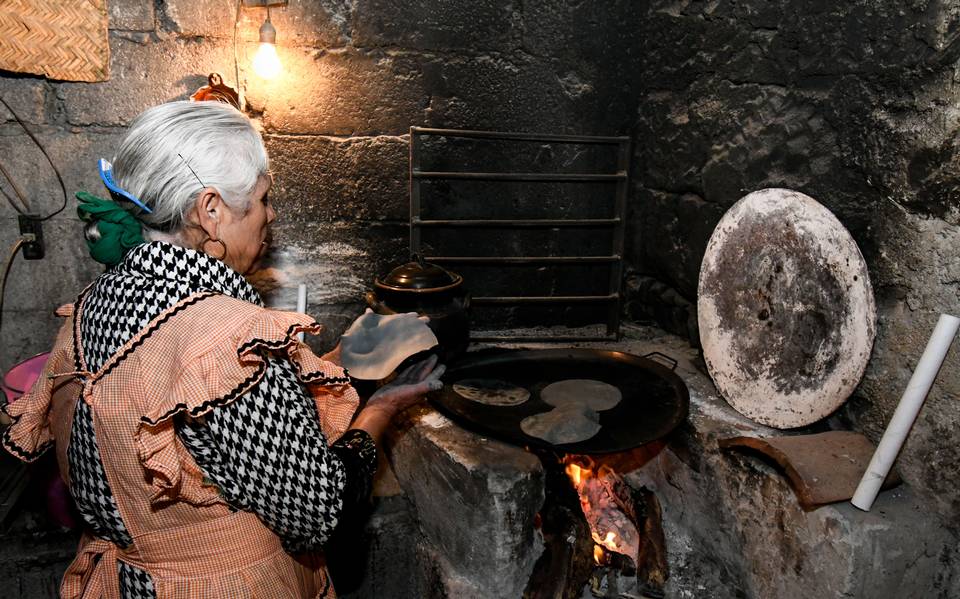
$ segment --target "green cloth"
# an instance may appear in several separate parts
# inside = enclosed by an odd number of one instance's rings
[[[75,194],[80,203],[77,209],[78,216],[85,222],[95,222],[100,234],[100,240],[87,240],[89,251],[94,260],[108,266],[118,264],[129,250],[145,242],[140,221],[114,201],[101,198],[87,192],[80,191]]]

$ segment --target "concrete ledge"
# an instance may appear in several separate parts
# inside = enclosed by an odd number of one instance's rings
[[[677,372],[690,388],[689,421],[672,435],[665,451],[626,478],[633,487],[647,486],[656,494],[662,507],[670,571],[666,596],[676,598],[772,598],[785,599],[815,597],[960,597],[960,573],[958,539],[923,498],[906,485],[881,493],[872,511],[866,514],[846,502],[825,506],[808,513],[802,510],[785,476],[758,458],[719,449],[717,439],[732,436],[767,436],[792,434],[756,424],[730,408],[701,369],[698,352],[682,339],[648,327],[626,326],[624,339],[616,343],[586,343],[573,345],[625,351],[639,356],[657,350],[678,360]],[[524,347],[551,347],[528,344]]]
[[[662,505],[671,572],[668,588],[672,597],[779,597],[957,597],[957,574],[949,570],[956,541],[923,506],[906,486],[883,493],[870,513],[861,512],[846,502],[822,507],[809,513],[802,511],[783,477],[757,459],[733,453],[721,454],[718,449],[702,457],[696,469],[669,449],[644,468],[630,475],[630,483],[654,489]]]
[[[467,432],[427,406],[409,411],[392,436],[388,451],[399,484],[413,504],[420,529],[428,543],[424,557],[432,563],[423,565],[433,569],[434,585],[443,589],[437,596],[464,598],[478,597],[512,599],[520,597],[543,547],[533,520],[543,502],[544,474],[538,458],[522,449]]]

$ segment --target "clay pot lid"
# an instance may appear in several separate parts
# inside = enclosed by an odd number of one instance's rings
[[[876,308],[866,264],[853,238],[831,212],[807,195],[786,189],[766,189],[746,195],[725,214],[711,236],[702,262],[698,290],[698,321],[705,362],[718,390],[733,408],[754,421],[780,429],[808,425],[830,414],[847,399],[859,383],[869,359],[875,334]]]
[[[437,292],[454,288],[462,283],[462,277],[437,265],[424,262],[421,256],[414,256],[415,260],[395,268],[382,280],[378,278],[374,281],[377,287],[393,291],[406,292]]]

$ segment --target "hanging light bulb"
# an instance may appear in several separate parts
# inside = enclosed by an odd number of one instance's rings
[[[259,30],[259,47],[253,59],[253,67],[255,72],[261,77],[265,79],[273,79],[281,72],[282,66],[276,51],[275,43],[276,41],[276,30],[270,20],[268,8],[267,17]]]

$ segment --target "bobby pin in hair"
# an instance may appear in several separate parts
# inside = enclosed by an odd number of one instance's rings
[[[202,181],[183,156],[178,152],[178,157],[182,160],[184,164],[190,171],[198,181],[202,187],[207,187]]]

